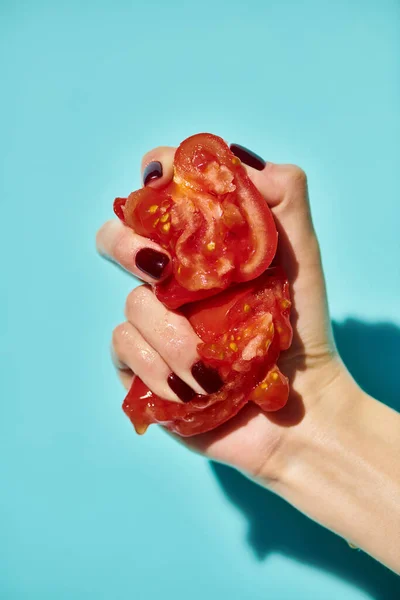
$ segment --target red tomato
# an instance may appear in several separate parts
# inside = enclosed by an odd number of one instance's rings
[[[159,423],[182,436],[194,435],[213,429],[232,417],[250,400],[266,411],[277,410],[285,405],[289,394],[288,380],[276,366],[280,351],[287,349],[291,343],[292,333],[289,318],[290,304],[288,280],[280,268],[268,268],[275,255],[278,235],[270,209],[249,178],[245,169],[221,138],[208,134],[199,134],[186,139],[177,149],[174,160],[174,179],[162,190],[146,187],[134,192],[127,198],[116,198],[114,208],[116,215],[138,233],[155,241],[171,253],[173,264],[172,275],[165,281],[155,286],[155,294],[168,308],[179,309],[189,320],[201,340],[198,351],[203,361],[217,369],[224,382],[223,388],[217,393],[206,396],[199,395],[186,404],[170,402],[156,396],[136,376],[122,407],[140,434],[152,423]]]
[[[182,305],[217,293],[232,283],[252,280],[260,275],[271,263],[276,251],[278,237],[274,221],[269,207],[249,178],[244,167],[221,138],[210,134],[199,134],[186,139],[177,149],[174,160],[174,179],[163,190],[146,187],[134,192],[126,199],[117,198],[113,207],[117,216],[138,233],[151,239],[170,251],[173,258],[172,277],[154,288],[158,297],[168,308],[177,308]]]
[[[224,387],[218,392],[205,397],[199,395],[189,403],[181,404],[164,400],[155,395],[136,377],[123,405],[123,409],[133,423],[137,432],[143,433],[150,423],[159,423],[182,436],[190,436],[213,429],[232,417],[250,400],[259,405],[263,410],[272,411],[283,407],[287,401],[289,388],[287,379],[279,370],[276,363],[280,350],[290,345],[292,332],[288,318],[290,306],[287,281],[282,271],[275,268],[267,271],[256,280],[225,291],[214,297],[185,306],[182,310],[203,342],[199,344],[198,351],[204,362],[217,368],[224,381]]]

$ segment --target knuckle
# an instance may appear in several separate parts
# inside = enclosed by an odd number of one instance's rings
[[[104,237],[111,226],[112,226],[113,220],[110,219],[104,223],[103,224],[97,231],[96,236],[96,243],[97,247],[102,246],[102,242]]]
[[[113,257],[118,263],[123,264],[124,251],[125,247],[124,240],[124,236],[122,235],[118,235],[115,239],[112,248],[112,255]]]
[[[124,230],[124,226],[118,220],[114,219],[106,222],[98,231],[96,237],[96,246],[100,254],[114,257],[116,243],[121,236],[121,234]]]
[[[307,188],[307,176],[304,170],[300,167],[296,165],[288,165],[288,169],[287,173],[288,179],[291,185],[296,187]]]
[[[148,296],[149,291],[147,287],[142,285],[135,288],[128,294],[125,305],[125,314],[134,314],[140,306],[141,307],[146,300]]]
[[[124,344],[125,339],[128,333],[127,323],[122,323],[115,327],[112,333],[112,338],[111,343],[114,350],[117,354]]]
[[[156,379],[159,375],[159,357],[157,353],[153,350],[149,350],[140,352],[139,359],[142,365],[142,367],[152,379]]]
[[[127,258],[130,254],[130,250],[132,245],[132,236],[133,232],[126,227],[122,226],[117,230],[115,232],[115,236],[113,241],[111,253],[114,259],[119,263],[124,266],[127,264]]]
[[[193,349],[193,342],[188,335],[181,331],[175,335],[172,335],[169,339],[165,341],[164,348],[164,352],[172,364],[182,364],[188,361],[193,354],[195,354],[195,346]]]

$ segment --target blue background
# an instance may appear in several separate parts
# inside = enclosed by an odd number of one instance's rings
[[[190,454],[154,427],[139,439],[119,408],[124,394],[110,364],[108,349],[112,328],[123,319],[124,300],[135,281],[95,256],[94,231],[112,215],[112,198],[138,188],[140,155],[159,144],[175,145],[190,134],[207,130],[249,147],[271,161],[299,163],[308,173],[314,219],[319,232],[338,344],[351,371],[371,393],[399,408],[397,376],[400,356],[399,270],[400,6],[397,0],[281,1],[130,2],[121,0],[53,2],[0,0],[1,271],[0,544],[0,597],[5,600],[200,599],[393,599],[400,596],[400,580],[364,554],[350,550],[345,542],[308,520],[278,498],[253,485],[237,473]]]

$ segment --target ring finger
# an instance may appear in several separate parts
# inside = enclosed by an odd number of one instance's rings
[[[207,366],[201,361],[197,351],[197,345],[202,341],[196,334],[188,320],[182,315],[165,307],[156,297],[148,286],[139,286],[130,293],[127,299],[125,313],[128,320],[140,333],[150,346],[156,350],[170,369],[195,392],[199,394],[208,394],[216,392],[222,387],[223,383],[217,371]],[[174,382],[168,381],[169,385],[173,386],[174,391],[183,399],[179,389],[175,389]]]
[[[120,373],[122,383],[126,386],[131,384],[133,374],[138,376],[154,394],[166,400],[177,402],[182,401],[170,386],[170,380],[180,385],[180,390],[184,391],[184,399],[189,400],[193,398],[196,393],[177,377],[155,349],[150,346],[135,327],[130,322],[125,322],[114,328],[112,339],[112,347],[113,361]]]

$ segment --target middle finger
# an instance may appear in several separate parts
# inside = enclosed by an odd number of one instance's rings
[[[156,297],[148,286],[139,286],[130,293],[127,299],[125,313],[127,318],[137,329],[150,346],[156,350],[174,373],[196,392],[200,394],[213,393],[221,389],[223,383],[217,371],[207,366],[201,361],[197,351],[197,346],[201,341],[186,318],[178,313],[167,309]]]

